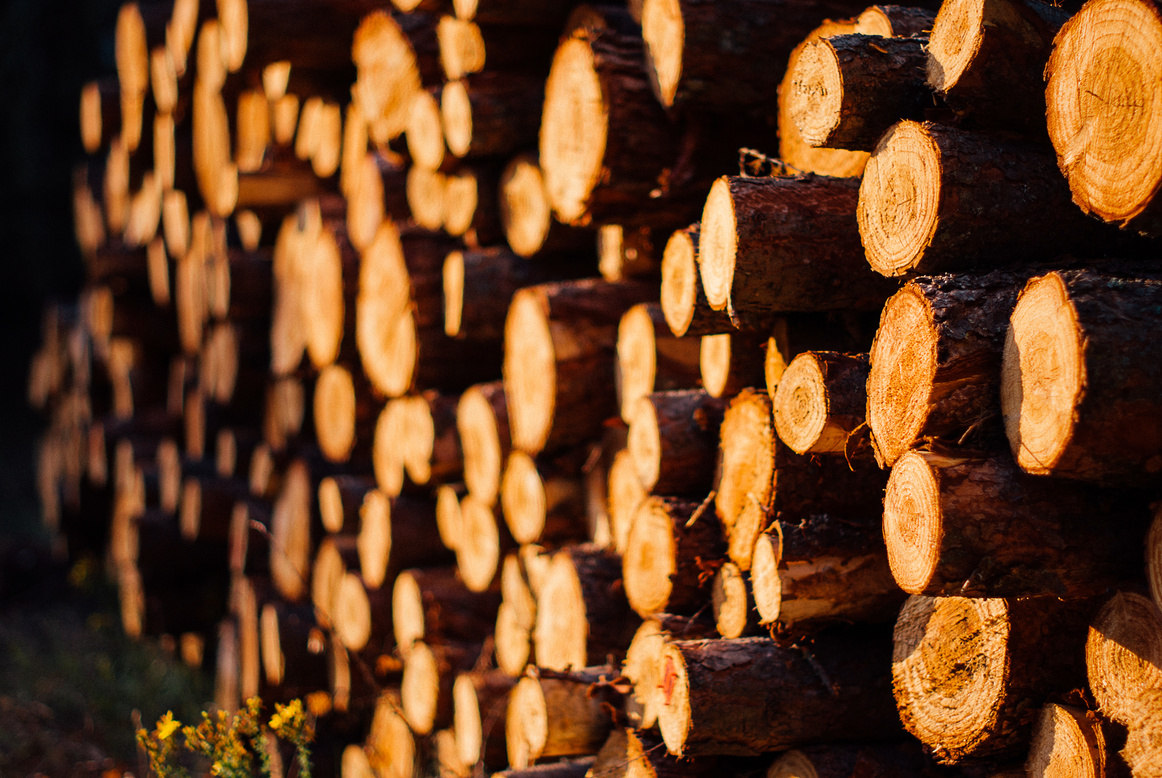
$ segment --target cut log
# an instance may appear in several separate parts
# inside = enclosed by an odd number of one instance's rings
[[[886,132],[870,158],[860,189],[858,210],[859,230],[870,266],[884,276],[1010,267],[1017,264],[1049,259],[1066,252],[1090,251],[1099,256],[1109,250],[1110,234],[1070,204],[1068,189],[1051,157],[1041,145],[1018,142],[926,122],[901,121]],[[1031,230],[1044,237],[1031,246],[1022,239]]]
[[[335,535],[322,538],[311,566],[310,599],[315,608],[316,617],[325,628],[330,629],[334,626],[334,616],[336,609],[336,600],[344,578],[349,571],[357,568],[359,563],[357,541],[352,535]]]
[[[274,505],[271,524],[270,565],[272,581],[279,593],[289,602],[297,602],[306,594],[312,545],[311,536],[313,486],[310,469],[304,460],[296,460],[288,468],[284,476],[280,493]]]
[[[643,618],[656,613],[692,613],[705,605],[710,574],[723,557],[725,550],[720,528],[706,512],[702,504],[679,499],[654,496],[648,499],[635,514],[622,560],[625,594],[631,607]]]
[[[689,494],[700,498],[708,492],[712,483],[718,439],[726,403],[700,390],[654,392],[639,399],[631,412],[627,447],[642,485],[646,490],[663,495]]]
[[[1158,692],[1162,689],[1162,613],[1152,601],[1143,596],[1130,592],[1118,592],[1106,602],[1091,623],[1085,647],[1085,657],[1090,688],[1103,716],[1134,729],[1157,715],[1148,703],[1156,701]]]
[[[469,494],[461,502],[462,527],[461,538],[455,549],[458,569],[465,583],[471,591],[482,592],[490,588],[497,577],[501,558],[514,544],[504,524],[496,514],[496,508],[482,503]]]
[[[454,552],[460,541],[463,520],[460,508],[460,501],[467,492],[466,488],[462,484],[452,485],[445,484],[438,487],[436,491],[435,502],[436,523],[439,536],[445,547]]]
[[[982,275],[945,275],[913,279],[885,304],[870,355],[871,367],[867,382],[867,421],[873,437],[876,455],[882,466],[890,466],[917,441],[930,439],[992,448],[1000,438],[999,393],[1005,333],[1021,286],[1029,278],[1029,272],[998,271]]]
[[[110,78],[87,82],[81,90],[79,116],[82,145],[86,153],[95,154],[113,138],[120,134],[120,87],[117,80]]]
[[[732,639],[755,634],[758,625],[750,595],[749,575],[732,562],[726,562],[719,567],[713,578],[711,602],[717,631],[723,638]]]
[[[609,281],[618,281],[629,278],[656,278],[660,268],[660,251],[655,245],[654,235],[668,235],[673,227],[654,229],[648,226],[624,226],[620,224],[606,224],[599,227],[597,237],[598,270],[601,276]]]
[[[1122,493],[1025,476],[1006,454],[985,459],[916,451],[905,453],[893,467],[884,497],[883,531],[893,575],[903,590],[916,594],[992,597],[1050,594],[1061,597],[1079,597],[1094,594],[1134,578],[1150,514],[1144,500],[1130,491]]]
[[[808,457],[797,455],[778,439],[774,432],[769,398],[758,390],[748,389],[739,394],[727,408],[722,426],[715,503],[716,512],[724,528],[730,557],[743,571],[749,571],[756,539],[772,519],[798,521],[812,515],[826,515],[837,520],[867,523],[879,517],[884,477],[875,467],[851,468],[846,461],[837,457]]]
[[[453,557],[441,541],[435,519],[433,502],[429,499],[400,497],[390,498],[375,490],[362,509],[362,522],[358,543],[361,570],[369,586],[379,586],[394,579],[398,572],[409,567],[448,564]]]
[[[421,641],[434,645],[452,642],[479,643],[492,632],[501,598],[497,587],[481,592],[473,592],[467,589],[454,567],[433,568],[405,570],[396,578],[392,596],[392,618],[397,649],[406,657],[414,646]]]
[[[380,227],[387,218],[401,224],[411,218],[406,191],[407,172],[403,162],[394,155],[373,152],[360,154],[351,176],[353,180],[345,194],[347,201],[347,231],[351,243],[363,253],[377,238]]]
[[[590,544],[565,548],[555,554],[546,580],[539,594],[534,639],[536,663],[539,667],[561,671],[586,667],[593,663],[623,655],[639,623],[631,614],[621,578],[621,558],[617,553]]]
[[[374,711],[366,741],[365,749],[374,776],[385,775],[395,778],[409,778],[422,772],[420,761],[421,756],[416,739],[402,713],[402,704],[398,690],[390,689],[377,694],[374,705]]]
[[[404,673],[401,688],[402,707],[404,716],[413,732],[418,735],[428,735],[435,729],[451,725],[453,715],[453,685],[456,677],[471,668],[478,660],[479,648],[475,646],[451,644],[433,645],[418,641],[410,650],[404,662]]]
[[[526,768],[536,760],[562,756],[578,756],[597,752],[613,726],[601,697],[592,693],[593,684],[601,683],[605,677],[599,667],[579,668],[564,679],[528,677],[521,679],[511,693],[507,710],[505,728],[509,763],[520,770]]]
[[[512,297],[519,288],[582,275],[586,268],[572,263],[554,262],[547,258],[532,262],[504,248],[496,247],[474,250],[452,251],[447,255],[443,267],[444,314],[445,333],[450,337],[458,337],[477,341],[502,340],[505,317]]]
[[[511,677],[523,675],[531,654],[531,635],[535,624],[536,602],[519,555],[511,553],[506,557],[502,566],[501,580],[502,602],[498,610],[495,633],[495,654],[498,668]]]
[[[694,224],[687,228],[675,231],[668,240],[664,250],[661,265],[661,307],[667,324],[675,336],[698,336],[732,332],[735,328],[726,310],[717,311],[711,308],[702,288],[698,265],[698,252],[700,236],[700,224]]]
[[[773,312],[879,309],[894,287],[867,270],[863,249],[859,244],[860,226],[855,217],[859,186],[854,179],[835,179],[810,176],[774,178],[752,178],[725,176],[715,182],[705,202],[699,248],[699,269],[703,288],[711,308],[728,310],[732,320],[740,329],[759,331],[770,329]]]
[[[1014,309],[1004,351],[1001,400],[1007,435],[1017,462],[1028,472],[1109,483],[1154,484],[1162,464],[1162,430],[1151,406],[1159,395],[1159,378],[1151,355],[1161,321],[1156,314],[1157,300],[1162,299],[1162,282],[1121,278],[1080,270],[1055,272],[1028,282]]]
[[[1086,601],[1068,602],[1046,597],[1014,600],[949,597],[934,598],[914,594],[905,604],[895,625],[892,675],[899,715],[906,729],[928,747],[939,761],[954,764],[968,758],[989,757],[996,759],[1024,751],[1041,704],[1049,694],[1079,687],[1083,680],[1082,636],[1093,607]],[[1058,646],[1058,650],[1046,653],[1046,645]]]
[[[616,324],[627,308],[648,298],[649,292],[647,285],[627,282],[613,284],[595,279],[540,285],[519,290],[514,296],[506,319],[503,374],[513,445],[530,454],[596,437],[604,420],[616,412],[608,388],[613,382],[612,352],[616,341]]]
[[[324,368],[317,379],[313,396],[314,426],[319,448],[327,460],[337,463],[366,461],[372,451],[373,430],[371,423],[379,411],[378,403],[369,384],[360,372],[335,363]]]
[[[376,423],[372,455],[373,470],[378,488],[387,496],[392,497],[399,496],[405,489],[405,460],[407,453],[410,415],[407,407],[413,402],[413,398],[405,397],[389,400],[379,415]]]
[[[500,218],[508,244],[515,253],[526,258],[553,253],[592,250],[594,246],[594,232],[566,226],[553,218],[541,169],[535,154],[525,153],[516,156],[505,168],[501,175],[499,193]]]
[[[629,424],[638,401],[654,392],[689,389],[695,386],[700,375],[699,361],[700,345],[696,339],[675,337],[668,331],[661,306],[657,303],[641,303],[630,308],[622,317],[618,327],[616,382],[621,418]]]
[[[781,377],[772,397],[774,424],[781,440],[798,454],[841,454],[851,460],[870,456],[870,442],[866,432],[867,382],[870,363],[866,354],[846,354],[829,351],[809,351],[796,356]]]
[[[223,543],[229,538],[231,518],[235,503],[249,496],[249,485],[241,478],[213,476],[188,476],[183,483],[179,519],[182,536],[188,541],[202,540]]]
[[[797,522],[775,522],[772,529],[760,535],[753,553],[751,580],[754,603],[762,624],[775,623],[815,626],[834,621],[881,622],[893,620],[904,597],[892,577],[879,527],[831,520],[824,516],[812,516]]]
[[[413,165],[429,171],[446,171],[445,160],[446,145],[444,137],[445,133],[440,105],[441,87],[433,87],[433,89],[416,92],[409,110],[406,134],[407,149]]]
[[[830,739],[879,740],[894,737],[899,728],[891,696],[887,641],[882,633],[851,630],[818,635],[810,647],[782,644],[766,638],[720,640],[670,641],[662,656],[662,694],[664,703],[657,719],[667,750],[676,756],[712,754],[753,755]]]
[[[716,398],[731,398],[748,387],[760,386],[766,371],[767,359],[767,338],[750,332],[728,332],[728,333],[701,336],[699,351],[699,365],[702,384],[708,394]]]
[[[663,665],[661,659],[667,640],[694,640],[716,637],[715,627],[704,617],[693,617],[668,614],[657,614],[646,618],[636,632],[626,652],[626,657],[622,667],[622,675],[633,683],[633,691],[626,699],[627,714],[630,720],[642,729],[653,728],[656,724],[658,712],[663,703],[661,676]]]
[[[1043,89],[1044,75],[1054,37],[1070,15],[1066,9],[1033,0],[958,0],[941,6],[930,35],[927,75],[929,85],[944,96],[949,106],[981,125],[1043,137],[1046,95]]]
[[[504,724],[506,717],[509,693],[515,684],[514,680],[503,672],[494,671],[478,671],[462,674],[456,678],[453,688],[454,713],[453,728],[457,753],[463,764],[473,766],[483,762],[485,766],[507,764],[506,742]]]
[[[366,649],[378,654],[389,652],[392,646],[391,621],[391,598],[385,587],[378,589],[369,589],[356,570],[344,574],[335,593],[331,620],[335,635],[350,652],[361,652]]]
[[[407,116],[413,96],[427,83],[433,85],[438,69],[434,18],[425,14],[391,15],[381,9],[368,13],[354,33],[351,54],[357,73],[351,93],[367,120],[371,140],[382,145],[397,137],[406,129]]]
[[[882,38],[859,34],[826,37],[808,43],[795,60],[795,70],[787,73],[793,89],[789,99],[789,109],[801,138],[810,146],[872,151],[883,132],[901,119],[920,119],[934,101],[925,79],[928,56],[925,38]]]
[[[318,506],[322,525],[327,532],[350,534],[359,530],[360,515],[368,495],[375,487],[374,481],[366,476],[344,474],[326,477],[321,480],[318,491]]]
[[[1047,703],[1042,710],[1034,731],[1026,766],[1029,775],[1047,778],[1059,776],[1090,776],[1095,777],[1120,774],[1125,769],[1112,743],[1108,742],[1105,730],[1109,727],[1093,712],[1076,706]]]
[[[544,101],[544,79],[542,74],[524,75],[510,72],[492,71],[475,74],[460,80],[450,81],[443,88],[440,105],[444,134],[448,148],[455,157],[465,159],[507,155],[533,144],[536,140],[540,124],[539,107]]]
[[[307,352],[314,366],[320,369],[340,359],[355,359],[356,296],[359,291],[359,253],[347,238],[345,220],[341,217],[333,219],[325,218],[313,248],[304,246],[300,260],[304,273],[303,283],[302,314],[306,322]]]
[[[523,452],[513,450],[507,458],[500,487],[500,500],[504,519],[513,538],[519,544],[537,543],[552,546],[568,541],[584,539],[587,528],[586,500],[583,480],[572,463],[559,463],[544,458],[539,462]]]
[[[498,190],[499,168],[491,165],[479,164],[470,167],[465,166],[448,175],[445,182],[445,200],[444,229],[449,235],[461,238],[467,247],[478,248],[498,243],[503,236],[499,213]]]

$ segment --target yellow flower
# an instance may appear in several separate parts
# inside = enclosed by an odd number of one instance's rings
[[[281,729],[283,724],[283,720],[281,712],[274,714],[271,719],[269,725],[272,729],[277,730]]]
[[[157,729],[159,739],[166,740],[172,736],[174,732],[181,727],[181,723],[173,719],[172,711],[168,711],[158,722]]]

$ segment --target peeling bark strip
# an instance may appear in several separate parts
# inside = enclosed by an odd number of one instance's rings
[[[831,739],[877,740],[895,738],[899,726],[891,697],[886,636],[881,632],[851,630],[840,634],[821,635],[809,645],[782,644],[767,638],[750,638],[669,642],[661,659],[664,668],[661,685],[665,702],[659,714],[659,726],[668,751],[677,756],[713,754],[754,755]]]
[[[1155,354],[1162,335],[1162,281],[1114,277],[1097,271],[1059,271],[1030,281],[1022,292],[1013,313],[1005,346],[1001,398],[1008,439],[1016,460],[1025,471],[1104,483],[1153,485],[1162,471],[1162,419],[1155,408],[1162,394],[1162,372]]]

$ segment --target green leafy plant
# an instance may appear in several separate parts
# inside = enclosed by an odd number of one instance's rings
[[[270,776],[274,773],[272,759],[280,741],[293,747],[295,771],[287,771],[298,778],[311,778],[311,763],[309,745],[314,737],[313,721],[298,698],[285,705],[276,704],[274,714],[264,724],[261,698],[253,697],[247,700],[243,708],[233,713],[222,710],[202,713],[202,721],[195,726],[183,725],[168,712],[160,718],[152,732],[142,728],[137,734],[138,743],[147,759],[151,772],[159,778],[191,778],[196,775],[209,775],[224,778],[251,778],[256,775]]]

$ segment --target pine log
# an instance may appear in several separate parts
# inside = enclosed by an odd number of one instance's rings
[[[576,756],[595,753],[605,741],[612,725],[601,695],[592,694],[593,685],[604,681],[605,676],[599,667],[579,668],[564,678],[543,678],[527,677],[520,680],[510,694],[505,727],[509,763],[519,769],[527,768],[536,760],[562,756]]]
[[[904,591],[934,595],[957,594],[986,597],[1050,594],[1062,597],[1087,596],[1132,579],[1150,517],[1146,504],[1133,491],[1115,492],[1079,484],[1055,483],[1024,475],[1006,455],[981,458],[910,451],[896,461],[885,492],[883,529],[893,576]]]
[[[1162,613],[1155,604],[1144,596],[1124,591],[1113,595],[1095,616],[1090,626],[1085,648],[1085,656],[1089,685],[1104,717],[1135,729],[1156,715],[1147,703],[1155,699],[1162,686]]]
[[[372,447],[371,422],[379,412],[378,403],[369,384],[358,369],[353,370],[343,365],[333,364],[324,368],[317,379],[313,396],[313,415],[315,432],[320,450],[328,461],[339,463],[367,461]]]
[[[903,121],[893,126],[880,141],[870,159],[860,189],[858,212],[859,230],[871,268],[885,276],[1010,267],[1022,263],[1048,259],[1067,252],[1087,251],[1099,256],[1109,251],[1112,231],[1086,217],[1070,204],[1068,189],[1048,152],[1041,146],[934,124]],[[1030,230],[1045,236],[1031,247],[1022,239]]]
[[[389,400],[377,418],[372,453],[372,463],[378,489],[392,498],[404,492],[406,481],[406,471],[405,460],[407,455],[410,429],[408,425],[413,415],[409,413],[409,405],[414,402],[414,397],[403,397]]]
[[[270,568],[272,581],[279,593],[289,602],[297,602],[305,595],[312,547],[311,535],[312,513],[312,496],[315,490],[309,466],[304,460],[297,460],[289,466],[283,480],[282,487],[274,506],[271,523]]]
[[[1034,731],[1025,768],[1029,775],[1051,778],[1058,776],[1116,776],[1125,774],[1125,767],[1109,739],[1106,730],[1110,727],[1095,712],[1071,705],[1048,703],[1043,707]]]
[[[522,153],[513,158],[501,174],[499,189],[499,207],[501,221],[507,243],[516,254],[526,258],[554,253],[592,250],[594,246],[594,235],[592,231],[567,226],[553,218],[541,168],[534,153]]]
[[[546,86],[540,145],[540,159],[549,198],[557,218],[568,224],[583,226],[623,218],[627,211],[635,214],[641,224],[660,214],[668,223],[681,222],[680,213],[694,210],[692,182],[663,172],[677,168],[682,142],[678,127],[669,120],[650,91],[642,38],[621,34],[611,29],[595,30],[580,26],[558,46]],[[682,171],[692,177],[695,171]]]
[[[898,731],[887,672],[887,642],[880,633],[853,630],[818,635],[810,647],[782,644],[766,638],[669,642],[661,658],[663,702],[657,721],[668,751],[678,757],[708,753],[750,755],[832,739],[873,740],[890,738]]]
[[[776,521],[771,529],[760,535],[754,549],[750,577],[754,603],[761,624],[781,623],[796,628],[815,628],[835,621],[886,622],[894,619],[905,596],[893,580],[880,527],[833,520],[826,516],[810,516],[798,521]]]
[[[808,3],[775,5],[759,0],[733,0],[725,3],[700,0],[647,0],[642,3],[642,32],[647,48],[651,85],[663,106],[695,110],[767,112],[774,101],[792,49],[827,15],[847,16],[863,9],[857,5],[840,1],[821,5]]]
[[[507,528],[496,514],[496,507],[484,504],[468,493],[461,502],[462,528],[461,538],[455,549],[458,570],[465,583],[471,591],[482,592],[490,588],[497,577],[501,557],[515,544]]]
[[[767,338],[752,332],[729,332],[720,334],[706,335],[701,337],[699,349],[699,365],[702,384],[708,394],[716,398],[731,398],[746,388],[760,385],[765,374],[767,361]]]
[[[692,338],[679,338],[670,334],[665,326],[664,314],[659,303],[641,303],[629,309],[622,317],[618,327],[616,382],[621,418],[629,424],[638,401],[654,392],[693,388],[699,376],[699,342]]]
[[[865,523],[879,516],[883,483],[883,475],[873,467],[851,467],[839,457],[808,457],[797,455],[778,439],[774,432],[769,398],[756,390],[748,389],[739,394],[727,408],[722,426],[715,503],[716,512],[724,527],[730,557],[744,572],[751,568],[751,558],[758,535],[772,518],[798,521],[812,515],[826,515],[837,520]]]
[[[357,569],[359,564],[357,539],[350,535],[332,535],[325,537],[320,541],[311,565],[310,592],[310,599],[315,609],[316,616],[326,629],[332,629],[335,625],[336,601],[345,576],[352,570]]]
[[[500,500],[504,519],[513,538],[519,545],[534,543],[551,546],[584,538],[586,533],[587,521],[584,483],[574,462],[553,461],[543,457],[539,462],[521,451],[512,451],[507,458],[500,486]]]
[[[218,476],[187,476],[183,484],[179,517],[182,535],[187,541],[202,540],[224,543],[229,537],[230,524],[235,502],[249,496],[249,486],[244,480],[232,477],[225,478]]]
[[[351,93],[367,120],[371,139],[382,146],[404,131],[412,97],[425,85],[433,85],[438,75],[437,49],[435,37],[435,18],[425,14],[391,15],[382,10],[376,10],[365,16],[354,34],[351,51],[357,74]]]
[[[633,690],[626,698],[626,713],[631,722],[643,729],[653,728],[656,724],[658,712],[663,703],[661,680],[662,663],[661,656],[668,640],[694,640],[716,637],[715,627],[703,616],[683,616],[671,614],[656,614],[646,618],[636,632],[626,652],[626,657],[622,667],[622,675],[633,684]]]
[[[322,526],[327,532],[349,534],[358,531],[361,512],[368,495],[375,487],[374,481],[366,476],[342,474],[323,478],[320,482],[318,493],[318,504]]]
[[[302,307],[302,315],[306,323],[306,340],[307,352],[314,366],[320,369],[341,359],[353,359],[355,355],[356,297],[359,290],[360,255],[347,238],[345,220],[341,217],[333,219],[325,218],[313,248],[303,247],[299,261],[304,269]]]
[[[727,561],[720,566],[713,577],[711,602],[717,631],[723,638],[733,639],[758,633],[758,623],[750,594],[749,575],[732,562]]]
[[[701,497],[709,491],[712,482],[718,441],[725,403],[701,390],[653,392],[638,399],[631,413],[627,448],[643,487],[656,494],[667,495],[687,494]]]
[[[476,499],[493,506],[500,496],[502,467],[510,448],[507,407],[501,381],[469,387],[461,396],[456,411],[456,425],[463,454],[463,471],[465,484]]]
[[[363,368],[369,380],[380,392],[390,396],[397,396],[403,392],[396,384],[388,357],[393,339],[390,329],[400,311],[406,308],[412,295],[410,291],[411,275],[407,264],[399,231],[390,220],[380,224],[373,241],[363,253],[359,274],[359,292],[356,304],[356,338]],[[416,253],[417,261],[425,255]]]
[[[1068,10],[1033,0],[958,0],[941,6],[930,35],[927,75],[930,86],[943,95],[951,107],[982,125],[1044,137],[1045,96],[1043,78],[1055,35],[1069,16]],[[997,89],[1005,90],[1005,98],[998,97]]]
[[[661,264],[661,306],[666,322],[675,336],[697,336],[732,332],[735,328],[726,310],[717,311],[710,307],[702,288],[698,265],[698,252],[700,236],[700,222],[687,228],[674,231],[664,249]]]
[[[720,529],[711,517],[703,516],[705,509],[701,504],[680,499],[654,496],[648,499],[635,514],[622,560],[625,594],[631,607],[643,618],[656,613],[692,613],[705,605],[710,572],[723,557],[725,549]]]
[[[492,588],[483,592],[473,592],[467,589],[454,567],[433,568],[405,570],[396,578],[392,596],[392,618],[397,649],[406,657],[414,645],[421,641],[431,644],[441,644],[449,642],[479,643],[491,633],[501,598],[499,588]]]
[[[605,419],[615,413],[608,388],[613,382],[612,352],[616,341],[616,323],[627,308],[649,297],[647,286],[628,282],[614,284],[594,279],[526,287],[514,294],[506,322],[503,372],[513,446],[532,454],[597,436]]]
[[[507,764],[506,740],[504,727],[509,694],[515,684],[515,680],[498,670],[465,672],[456,678],[453,688],[454,713],[453,724],[457,754],[463,764],[473,766],[483,762],[485,766]]]
[[[919,36],[927,38],[932,30],[936,15],[935,11],[925,8],[896,5],[874,5],[865,9],[856,20],[855,33],[872,36],[889,37],[902,37]]]
[[[876,456],[883,466],[890,466],[917,441],[931,439],[990,448],[1000,437],[999,398],[1003,344],[1019,290],[1031,273],[997,271],[982,275],[942,275],[913,279],[886,303],[870,354],[871,368],[867,382],[867,421],[873,437]]]
[[[428,735],[435,729],[451,725],[453,716],[453,684],[458,675],[469,670],[476,663],[480,650],[478,646],[451,644],[432,645],[422,642],[415,643],[404,661],[404,673],[401,688],[403,714],[413,732],[418,735]]]
[[[386,219],[402,224],[410,218],[410,211],[406,194],[407,171],[402,161],[394,155],[378,152],[360,152],[351,177],[353,181],[345,195],[347,199],[347,229],[350,242],[361,251],[365,251],[376,240],[380,227]]]
[[[1001,403],[1010,445],[1019,464],[1028,472],[1109,483],[1155,484],[1162,462],[1162,433],[1151,407],[1159,391],[1150,355],[1159,321],[1155,312],[1162,286],[1157,280],[1121,279],[1095,272],[1081,270],[1056,272],[1031,280],[1022,291],[1012,315],[1002,370]]]
[[[445,172],[452,167],[452,159],[446,155],[443,121],[440,108],[440,95],[443,87],[433,87],[432,89],[415,92],[409,111],[406,132],[407,148],[412,164],[425,170]]]
[[[452,555],[441,541],[435,522],[434,506],[431,500],[426,498],[388,497],[377,490],[371,493],[361,512],[362,523],[358,539],[360,566],[364,579],[370,587],[377,587],[393,580],[398,572],[411,567],[446,564],[451,561]]]
[[[536,663],[539,667],[562,671],[572,668],[580,668],[605,660],[609,656],[622,657],[638,624],[630,612],[621,576],[621,558],[615,553],[590,544],[565,548],[555,554],[546,580],[539,594],[534,637]]]
[[[866,435],[859,434],[865,426],[869,364],[868,355],[821,351],[800,353],[787,367],[772,398],[774,424],[781,440],[798,454],[840,454],[854,458],[869,454]]]
[[[483,163],[462,167],[447,175],[445,185],[445,211],[443,228],[449,235],[461,238],[469,248],[478,248],[498,243],[504,236],[499,214],[498,185],[500,170],[497,166]]]
[[[478,22],[450,16],[442,16],[437,26],[440,60],[445,78],[450,82],[481,73],[538,74],[543,82],[556,42],[555,38],[529,26],[529,22],[505,23]]]
[[[334,633],[347,649],[353,652],[361,652],[367,649],[377,653],[390,652],[393,645],[391,622],[391,596],[385,587],[373,589],[367,587],[356,569],[343,575],[335,595],[332,616]]]
[[[404,717],[399,691],[390,689],[377,694],[374,706],[374,713],[366,740],[365,750],[373,775],[388,775],[400,778],[410,778],[414,775],[422,774],[421,755],[417,741]]]
[[[660,252],[655,245],[655,234],[668,235],[673,227],[665,226],[655,229],[648,226],[626,226],[619,224],[604,224],[599,227],[597,237],[598,271],[607,281],[617,281],[636,277],[656,279],[660,268]]]
[[[933,598],[914,594],[905,604],[895,627],[892,673],[897,705],[905,728],[927,746],[940,762],[957,763],[966,758],[1000,757],[1025,749],[1040,706],[1049,694],[1079,687],[1083,671],[1082,634],[1093,608],[1087,600],[1068,602],[1045,597],[1014,600],[951,597]],[[1055,651],[1046,653],[1047,644],[1060,647]]]
[[[493,71],[475,74],[446,84],[443,89],[440,105],[444,134],[448,148],[455,157],[465,159],[507,155],[533,144],[537,138],[540,122],[539,107],[544,101],[544,80],[541,74],[522,75],[510,72]]]

